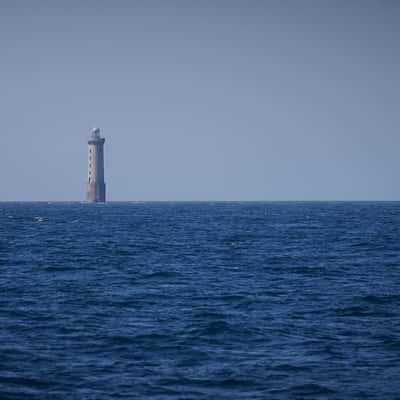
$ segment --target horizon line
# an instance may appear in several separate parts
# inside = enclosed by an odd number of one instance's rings
[[[301,203],[314,202],[336,202],[340,203],[353,202],[400,202],[400,199],[357,199],[345,200],[313,199],[311,200],[111,200],[104,202],[95,202],[93,203],[82,200],[0,200],[0,203],[69,203],[92,204],[122,203],[284,203],[295,203],[303,202]]]

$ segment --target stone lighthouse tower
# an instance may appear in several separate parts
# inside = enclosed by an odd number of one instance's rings
[[[91,202],[105,202],[106,199],[105,194],[104,169],[104,152],[103,148],[105,139],[100,137],[100,130],[95,127],[92,131],[88,141],[88,180],[86,194],[86,201]]]

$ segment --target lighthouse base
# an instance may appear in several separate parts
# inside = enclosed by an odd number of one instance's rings
[[[104,202],[106,201],[105,190],[105,183],[93,182],[87,184],[86,197],[86,201],[89,202]]]

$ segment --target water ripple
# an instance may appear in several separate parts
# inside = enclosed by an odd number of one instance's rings
[[[400,205],[396,203],[302,203],[109,203],[101,206],[75,203],[0,203],[0,399],[66,400],[83,399],[157,399],[161,400],[198,399],[397,399],[399,394],[400,356]]]

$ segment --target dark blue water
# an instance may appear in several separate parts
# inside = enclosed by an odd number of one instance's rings
[[[231,399],[400,399],[400,203],[109,203],[105,205],[70,203],[0,203],[0,399]]]

